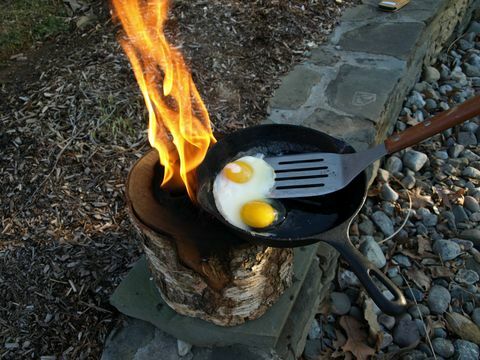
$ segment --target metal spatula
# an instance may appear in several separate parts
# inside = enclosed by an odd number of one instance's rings
[[[435,116],[400,133],[394,134],[383,143],[367,150],[350,154],[322,153],[307,153],[264,158],[274,169],[276,175],[274,187],[269,195],[272,198],[284,198],[317,196],[337,191],[349,184],[357,175],[373,162],[387,154],[393,153],[418,143],[440,132],[459,124],[480,114],[480,95],[472,98],[458,106]]]

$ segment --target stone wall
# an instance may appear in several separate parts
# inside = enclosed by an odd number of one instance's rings
[[[348,141],[359,151],[384,140],[390,131],[401,109],[402,102],[421,74],[423,66],[432,64],[447,40],[461,32],[471,15],[479,6],[479,0],[431,0],[413,1],[397,13],[387,13],[377,10],[378,0],[364,0],[363,4],[345,11],[340,24],[325,45],[311,50],[309,58],[285,76],[271,101],[267,123],[284,123],[308,126],[328,133]]]

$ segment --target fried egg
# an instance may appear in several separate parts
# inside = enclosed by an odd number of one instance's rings
[[[231,163],[227,164],[215,179],[213,187],[213,194],[216,206],[223,217],[230,223],[235,226],[245,230],[254,229],[261,229],[270,226],[278,220],[282,213],[281,208],[278,203],[268,198],[268,194],[273,187],[275,182],[275,174],[274,170],[268,163],[263,160],[263,155],[260,154],[256,156],[244,156]]]

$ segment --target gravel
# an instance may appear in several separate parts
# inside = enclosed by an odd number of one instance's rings
[[[472,285],[479,281],[480,277],[475,271],[466,269],[460,269],[457,273],[454,280],[461,284],[467,284]]]
[[[395,321],[396,323],[395,317],[387,315],[382,313],[382,314],[379,315],[377,319],[378,321],[385,329],[390,330],[395,326]]]
[[[347,314],[350,310],[351,306],[351,303],[349,297],[344,293],[337,292],[333,292],[331,293],[332,309],[335,315],[343,315]]]
[[[434,350],[436,354],[441,356],[445,358],[451,357],[454,353],[455,351],[453,343],[449,340],[441,338],[436,338],[432,340],[432,345]]]
[[[393,331],[393,339],[395,343],[401,347],[406,347],[410,346],[414,344],[420,340],[420,334],[416,322],[413,320],[405,319],[401,319]]]
[[[394,232],[394,226],[392,221],[384,212],[380,211],[376,211],[376,212],[372,214],[372,218],[373,222],[377,225],[384,235],[389,236],[393,234]]]
[[[364,241],[361,246],[360,249],[363,255],[365,255],[375,266],[379,268],[383,268],[386,264],[386,259],[384,254],[382,250],[378,244],[372,236],[364,236]]]
[[[480,351],[478,345],[468,341],[459,339],[454,341],[454,345],[456,356],[456,360],[468,360],[479,359],[480,357]]]
[[[434,67],[430,66],[426,66],[424,70],[424,73],[423,78],[426,82],[430,83],[434,83],[440,80],[441,73]]]
[[[393,174],[397,173],[401,171],[403,167],[403,164],[401,159],[395,156],[392,156],[388,158],[385,164],[385,168],[388,172]]]
[[[461,251],[460,246],[456,243],[452,241],[448,240],[438,240],[433,244],[433,249],[438,256],[444,261],[447,261],[452,260],[456,258],[460,255]]]
[[[444,287],[435,285],[430,290],[427,301],[428,301],[428,305],[432,313],[437,314],[443,314],[447,309],[449,305],[451,300],[451,296],[448,290]]]
[[[472,313],[471,316],[472,319],[475,324],[480,327],[480,308],[475,308]]]
[[[387,201],[394,202],[398,200],[399,196],[391,187],[388,183],[384,183],[381,190],[381,194],[380,194],[382,199]]]
[[[428,159],[427,155],[421,152],[413,150],[410,150],[406,151],[403,157],[403,162],[405,166],[406,166],[413,171],[417,172],[418,171],[425,165]]]
[[[477,325],[480,321],[480,293],[478,289],[480,274],[480,156],[478,145],[480,137],[480,117],[476,117],[410,148],[385,157],[375,180],[370,188],[367,200],[351,230],[352,240],[369,259],[381,265],[392,282],[401,288],[411,305],[407,314],[393,318],[374,309],[384,342],[377,344],[382,351],[376,354],[380,357],[396,356],[402,359],[433,359],[433,353],[428,344],[422,317],[428,327],[437,359],[478,359],[478,349],[475,344],[464,342],[465,332],[444,322],[446,318],[457,318],[461,313]],[[480,39],[473,33],[467,33],[454,43],[448,53],[442,53],[436,63],[423,69],[423,76],[405,100],[394,130],[402,131],[422,121],[426,121],[440,111],[450,109],[475,95],[480,89]],[[351,301],[361,309],[363,301],[361,287],[352,285],[347,288]],[[366,331],[373,331],[372,315],[365,312],[362,320]],[[394,352],[410,344],[417,346],[400,354]],[[480,35],[480,22],[474,22],[470,26]],[[391,239],[384,240],[398,229],[398,233]],[[369,309],[363,304],[364,311]]]

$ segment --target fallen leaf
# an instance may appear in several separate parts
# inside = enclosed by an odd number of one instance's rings
[[[365,304],[364,311],[364,317],[368,324],[369,326],[370,332],[378,341],[378,335],[381,334],[381,329],[379,324],[377,320],[377,315],[375,311],[375,305],[372,299],[368,298],[367,298],[364,303]]]
[[[442,204],[446,207],[450,209],[452,208],[452,204],[456,204],[463,205],[464,199],[465,189],[459,189],[458,191],[454,192],[448,189],[443,188],[437,185],[433,188],[433,189],[438,196]]]
[[[408,278],[412,281],[419,287],[425,291],[429,290],[431,286],[431,280],[422,270],[415,268],[410,268],[405,272]]]
[[[345,345],[347,338],[346,340],[345,335],[340,331],[341,330],[335,329],[336,338],[333,342],[333,347],[337,350],[339,350],[341,347]]]
[[[449,278],[453,277],[453,272],[452,274],[451,270],[444,266],[431,266],[427,268],[430,270],[430,271],[433,278],[437,278],[444,277]]]
[[[421,194],[422,190],[421,188],[416,188],[412,190],[414,191],[407,191],[410,195],[412,202],[412,206],[414,209],[418,209],[418,208],[431,206],[434,204],[432,200],[430,195],[423,195]]]
[[[475,343],[476,344],[480,344],[480,327],[479,327],[469,319],[461,314],[452,312],[446,314],[446,318],[449,329],[461,338]]]
[[[375,350],[367,345],[366,346],[367,333],[361,329],[362,324],[354,318],[350,316],[342,316],[339,322],[341,326],[345,331],[347,335],[347,340],[346,344],[341,349],[346,352],[351,352],[355,358],[362,360],[367,360],[369,356],[373,356],[375,354]]]
[[[431,240],[429,238],[422,236],[417,236],[417,249],[418,255],[422,255],[426,252],[432,252]]]

